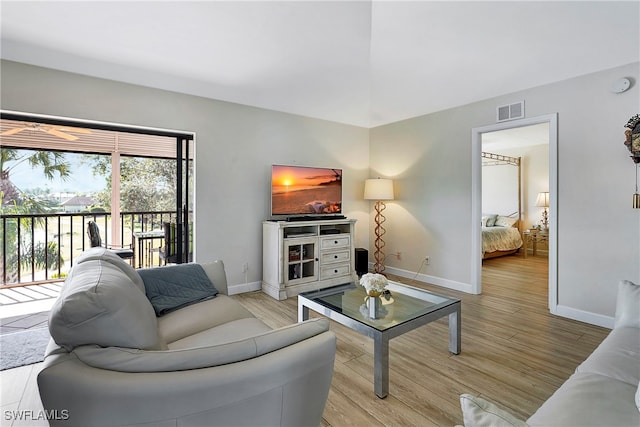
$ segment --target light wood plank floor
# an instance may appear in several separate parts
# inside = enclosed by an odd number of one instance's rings
[[[588,356],[608,333],[607,329],[549,315],[547,307],[547,259],[542,257],[509,256],[485,261],[483,271],[483,295],[469,295],[398,277],[390,277],[398,281],[462,299],[462,353],[456,356],[448,353],[448,328],[446,317],[390,341],[390,379],[389,394],[386,399],[378,399],[373,392],[373,341],[333,322],[330,326],[337,336],[337,351],[334,375],[328,401],[323,416],[323,426],[451,426],[463,423],[458,399],[461,393],[472,393],[496,402],[516,416],[526,419],[572,374],[578,364]],[[26,409],[36,411],[41,409],[35,378],[41,364],[0,372],[2,410]],[[297,321],[297,301],[294,297],[280,303],[259,291],[233,296],[271,327],[283,326]],[[3,420],[1,425],[27,425]]]

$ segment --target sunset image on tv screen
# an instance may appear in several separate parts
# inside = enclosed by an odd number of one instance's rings
[[[341,187],[342,171],[339,169],[273,165],[272,170],[272,215],[314,214],[328,214],[341,212],[341,201],[342,191]]]

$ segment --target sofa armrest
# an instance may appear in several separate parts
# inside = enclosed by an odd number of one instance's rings
[[[628,280],[621,280],[618,285],[616,308],[615,317],[614,328],[621,327],[631,327],[640,328],[640,286]]]
[[[304,340],[329,330],[329,320],[322,318],[317,318],[273,330],[251,337],[237,341],[221,344],[198,347],[169,350],[151,351],[119,347],[101,347],[93,345],[83,346],[75,348],[73,352],[80,361],[92,367],[122,372],[165,372],[189,370],[229,364],[257,357],[280,349]]]
[[[330,330],[285,347],[245,361],[207,368],[172,372],[130,373],[94,368],[83,363],[73,354],[55,355],[47,359],[44,367],[38,376],[38,386],[45,411],[67,410],[68,419],[51,419],[50,426],[95,426],[132,425],[136,424],[197,426],[238,425],[319,425],[331,383],[336,345],[335,335]]]

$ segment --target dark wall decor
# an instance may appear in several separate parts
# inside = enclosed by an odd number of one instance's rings
[[[638,172],[640,161],[640,114],[637,114],[629,120],[625,126],[628,130],[625,130],[625,144],[631,153],[631,158],[634,162],[636,166],[636,183],[635,192],[633,196],[633,208],[640,209],[640,194],[638,190]]]

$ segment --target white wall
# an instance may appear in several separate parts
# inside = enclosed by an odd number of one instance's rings
[[[346,216],[356,219],[356,247],[368,247],[368,203],[362,200],[364,180],[369,176],[368,129],[240,105],[46,69],[7,61],[1,61],[1,109],[196,132],[196,260],[224,259],[230,287],[247,282],[255,287],[262,278],[262,221],[269,217],[270,172],[272,163],[343,168],[343,208]],[[246,279],[241,267],[246,262],[250,265]]]
[[[471,129],[495,123],[495,106],[525,100],[527,118],[559,113],[558,150],[558,312],[563,315],[600,324],[610,324],[614,313],[617,282],[624,278],[640,282],[640,211],[631,209],[631,198],[634,187],[634,166],[624,146],[624,126],[629,118],[640,111],[639,63],[629,65],[560,82],[371,129],[371,169],[396,181],[396,201],[388,203],[386,229],[387,254],[400,251],[402,257],[388,256],[386,264],[389,271],[410,275],[418,269],[431,282],[454,288],[469,289],[471,280],[471,203]],[[616,94],[609,92],[611,82],[626,75],[636,82],[626,93]],[[430,255],[430,266],[420,266],[424,255]]]
[[[523,203],[523,230],[530,228],[536,225],[541,225],[542,215],[544,208],[535,206],[539,192],[544,192],[549,191],[549,143],[524,148],[519,155],[522,157],[523,185],[522,191]]]
[[[501,164],[499,165],[488,165],[482,167],[482,212],[503,215],[510,215],[520,210],[518,203],[519,167],[509,164]]]

